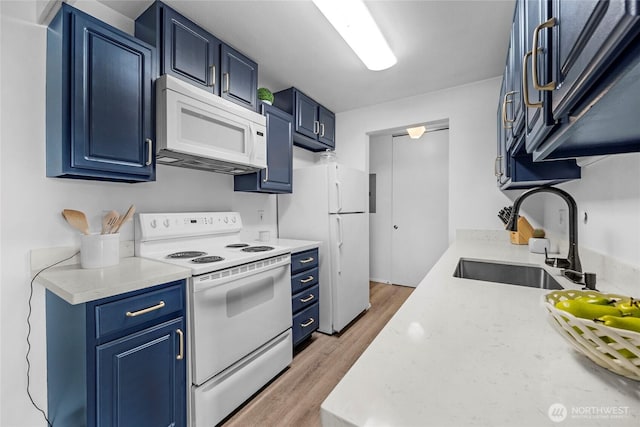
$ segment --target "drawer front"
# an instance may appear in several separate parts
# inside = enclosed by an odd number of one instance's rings
[[[184,310],[184,289],[182,285],[176,285],[170,287],[130,297],[104,304],[95,307],[96,325],[96,338],[98,339],[106,335],[134,327],[174,312],[178,312]]]
[[[294,314],[299,311],[318,302],[319,300],[319,284],[312,287],[296,294],[292,298],[292,311]]]
[[[291,286],[292,294],[295,294],[305,289],[318,284],[319,269],[316,267],[314,268],[297,274],[291,277]]]
[[[316,303],[307,308],[293,317],[293,324],[292,329],[294,346],[301,342],[310,335],[314,331],[318,329],[319,321],[319,304]]]
[[[291,255],[291,271],[293,275],[304,270],[310,269],[318,266],[318,249],[314,249],[302,252]]]

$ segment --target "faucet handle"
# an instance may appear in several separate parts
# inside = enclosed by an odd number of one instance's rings
[[[568,268],[572,267],[568,259],[564,258],[549,258],[548,255],[547,249],[545,246],[545,264],[546,264],[555,268]]]

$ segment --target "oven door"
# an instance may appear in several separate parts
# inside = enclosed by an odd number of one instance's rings
[[[192,336],[192,366],[193,384],[200,385],[291,327],[292,322],[290,276],[290,255],[285,255],[236,267],[202,276],[193,277],[191,282]]]

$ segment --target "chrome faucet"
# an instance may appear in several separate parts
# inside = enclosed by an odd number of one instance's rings
[[[576,202],[570,194],[560,189],[548,186],[543,186],[532,189],[521,194],[514,202],[510,218],[506,225],[506,229],[512,231],[517,231],[518,213],[522,202],[531,195],[542,192],[546,192],[558,195],[567,203],[569,210],[569,248],[567,258],[549,258],[545,250],[545,263],[550,266],[564,269],[563,275],[575,283],[581,283],[583,277],[582,268],[578,253],[578,240],[577,219],[578,215]]]

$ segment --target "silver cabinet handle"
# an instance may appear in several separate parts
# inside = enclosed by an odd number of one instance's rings
[[[126,314],[127,317],[135,317],[141,315],[146,314],[153,311],[158,310],[166,306],[164,301],[160,301],[159,303],[153,306],[140,310],[133,312],[127,311]]]
[[[229,93],[230,89],[230,73],[224,73],[225,88],[224,91],[225,93]]]
[[[538,47],[538,35],[542,29],[554,27],[556,24],[556,20],[554,16],[545,22],[539,25],[534,29],[533,36],[533,43],[532,52],[534,53],[532,57],[532,81],[535,89],[541,91],[553,91],[555,88],[555,83],[556,82],[552,81],[542,86],[538,81],[537,66],[537,59],[538,53],[543,53],[543,49]]]
[[[318,120],[314,121],[313,129],[313,133],[316,135],[320,134],[319,133],[320,124]]]
[[[153,160],[153,143],[151,139],[149,138],[148,137],[145,141],[147,145],[148,151],[148,156],[146,161],[145,164],[147,166],[151,165]]]
[[[313,300],[316,297],[312,294],[311,294],[306,298],[301,298],[300,301],[302,303],[306,303]]]
[[[265,183],[269,181],[269,173],[268,164],[267,167],[265,169],[265,179],[264,177],[263,182],[265,182]]]
[[[177,328],[176,333],[178,334],[179,338],[179,353],[176,357],[177,360],[182,360],[184,357],[184,334],[182,330]]]
[[[299,261],[299,263],[304,264],[309,263],[314,261],[314,257],[310,257]]]
[[[216,83],[216,69],[215,65],[211,65],[209,70],[210,72],[210,84],[207,86],[211,87],[214,87]]]
[[[542,108],[543,104],[542,102],[529,102],[528,79],[527,68],[528,58],[532,57],[532,52],[530,51],[525,54],[523,61],[523,87],[522,85],[523,93],[523,99],[526,106],[532,108]]]
[[[306,322],[301,324],[300,326],[303,328],[305,328],[309,326],[315,322],[314,318],[308,318],[310,319]]]
[[[496,177],[499,177],[503,175],[501,168],[502,156],[497,156],[495,160],[494,167],[494,173]]]
[[[516,119],[509,119],[507,112],[507,104],[513,104],[513,100],[508,98],[518,92],[513,91],[505,93],[502,106],[502,120],[504,129],[510,129],[513,127],[512,123],[514,123]]]
[[[310,282],[314,280],[314,278],[313,276],[309,276],[305,279],[301,279],[300,282],[300,283],[305,284]]]
[[[325,133],[325,127],[324,123],[320,123],[320,137],[324,137]]]

